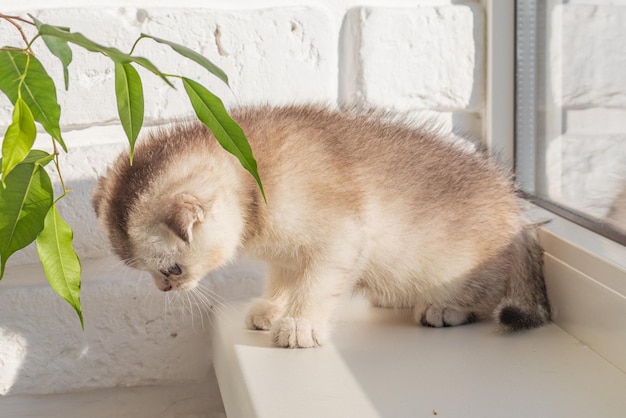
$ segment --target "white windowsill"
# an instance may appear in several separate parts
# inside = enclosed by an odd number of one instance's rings
[[[542,228],[540,235],[546,251],[546,280],[554,311],[554,323],[532,331],[510,335],[497,334],[490,322],[452,328],[432,329],[415,326],[407,313],[373,308],[359,299],[348,301],[339,313],[331,344],[315,349],[288,350],[273,347],[268,332],[246,330],[242,324],[246,306],[216,316],[213,339],[215,369],[228,417],[387,417],[406,416],[521,417],[622,417],[626,408],[626,292],[625,248],[538,208],[531,213],[534,219],[554,219]]]
[[[339,316],[332,342],[322,348],[293,350],[273,348],[268,333],[243,329],[243,308],[228,320],[218,315],[213,339],[215,369],[228,418],[247,417],[426,417],[435,415],[448,417],[619,417],[626,409],[626,375],[554,324],[525,333],[510,335],[497,334],[489,322],[453,328],[433,329],[416,326],[407,316],[390,310],[371,308],[365,302],[351,301]]]

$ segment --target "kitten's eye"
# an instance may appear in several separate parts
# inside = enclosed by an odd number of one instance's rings
[[[171,266],[166,270],[160,270],[160,272],[166,276],[174,275],[177,276],[182,274],[182,270],[180,266],[177,264],[175,264]]]
[[[182,274],[182,270],[180,266],[178,264],[174,264],[174,265],[169,267],[168,272],[173,275],[180,275]]]

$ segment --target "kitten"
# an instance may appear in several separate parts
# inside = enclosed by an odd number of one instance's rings
[[[200,123],[183,123],[151,134],[136,147],[132,167],[127,153],[120,156],[94,190],[93,205],[115,253],[131,266],[148,271],[161,291],[192,289],[207,271],[228,264],[241,249],[268,262],[266,294],[250,308],[246,321],[251,329],[270,330],[276,344],[283,347],[309,347],[321,345],[327,340],[329,320],[342,295],[355,289],[365,294],[374,305],[412,309],[417,323],[434,327],[453,326],[491,317],[507,332],[539,326],[550,320],[550,309],[542,273],[542,253],[533,228],[523,219],[515,187],[506,174],[482,152],[469,150],[431,129],[411,127],[375,113],[364,115],[309,106],[242,108],[231,113],[249,137],[267,197],[266,205],[252,177],[216,143],[209,131]]]

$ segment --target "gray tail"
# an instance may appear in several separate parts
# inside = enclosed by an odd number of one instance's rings
[[[537,239],[536,226],[529,225],[523,230],[511,246],[511,259],[509,283],[505,296],[495,310],[494,316],[501,329],[508,332],[516,331],[538,327],[550,321],[551,315],[551,310],[548,298],[543,273],[543,251]]]

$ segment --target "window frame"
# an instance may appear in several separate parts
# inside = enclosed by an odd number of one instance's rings
[[[573,224],[577,223],[589,230],[589,234],[579,233],[582,247],[586,247],[585,242],[594,241],[596,236],[604,237],[608,234],[598,234],[589,228],[598,226],[592,221],[572,222],[571,211],[554,204],[532,196],[535,180],[528,174],[534,166],[532,158],[536,151],[533,143],[524,144],[516,149],[515,139],[519,134],[520,126],[516,126],[516,112],[524,112],[524,109],[517,109],[515,104],[516,94],[516,36],[515,32],[516,0],[484,0],[487,17],[487,93],[484,135],[486,144],[491,153],[496,156],[504,167],[515,173],[517,182],[526,190],[532,192],[524,194],[526,198],[538,206],[544,207],[546,211],[566,220]],[[597,251],[599,256],[609,257],[626,270],[626,246],[609,235],[608,240],[615,241],[614,245],[605,244],[601,247],[589,246],[588,251]],[[625,249],[622,260],[616,260],[608,254],[621,253],[621,248]],[[519,178],[520,170],[526,177]]]
[[[537,127],[544,124],[550,125],[550,129],[553,133],[560,132],[562,128],[560,118],[546,118],[536,112],[535,105],[544,93],[539,93],[537,87],[550,81],[541,80],[541,74],[550,67],[549,63],[543,64],[539,62],[541,58],[536,56],[537,46],[540,38],[533,35],[526,35],[525,32],[547,28],[549,24],[540,17],[562,0],[552,0],[538,4],[536,0],[518,0],[513,2],[515,7],[514,41],[516,65],[530,67],[530,71],[518,71],[516,66],[514,85],[515,137],[522,139],[515,142],[515,169],[516,179],[528,200],[575,223],[598,233],[621,244],[626,246],[626,234],[613,228],[610,224],[551,200],[541,197],[536,190],[544,180],[536,175],[539,166],[545,165],[545,158],[539,149],[537,137]],[[546,112],[556,114],[562,112],[559,107]]]
[[[553,321],[620,369],[626,372],[626,357],[623,349],[626,345],[626,282],[626,246],[620,243],[572,221],[569,212],[526,195],[532,203],[528,215],[532,219],[538,221],[551,221],[540,227],[539,234],[545,253],[545,275],[550,298],[553,306]],[[522,175],[516,178],[517,182],[533,191],[535,178],[525,175],[534,171],[536,147],[534,141],[522,144],[516,149],[515,138],[524,127],[515,124],[518,116],[533,118],[526,109],[516,108],[516,65],[523,65],[516,48],[516,9],[518,0],[483,0],[487,18],[487,94],[484,135],[489,151],[501,160],[502,164],[513,172],[522,168]],[[527,132],[525,138],[533,137],[534,132]]]

